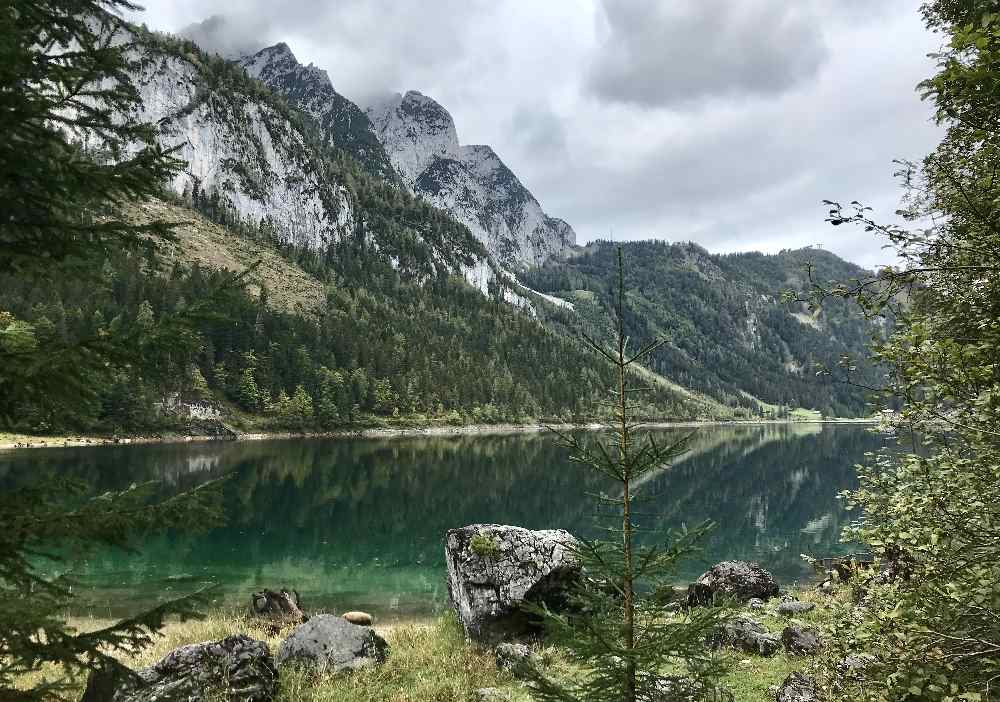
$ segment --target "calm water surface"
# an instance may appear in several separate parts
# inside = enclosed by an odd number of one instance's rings
[[[364,609],[387,621],[427,616],[447,607],[442,540],[447,529],[477,522],[509,523],[534,528],[564,528],[579,534],[592,533],[594,507],[587,493],[606,491],[610,485],[567,460],[567,452],[550,435],[520,435],[376,440],[294,440],[26,450],[0,453],[0,491],[53,471],[83,477],[98,490],[116,489],[137,481],[158,480],[165,495],[227,473],[233,475],[226,489],[226,525],[198,536],[169,532],[144,541],[137,553],[102,552],[75,566],[79,610],[99,616],[119,616],[211,581],[218,583],[221,602],[244,602],[256,588],[297,587],[308,608]],[[677,580],[692,579],[714,562],[728,558],[757,559],[785,583],[811,577],[800,553],[826,555],[847,550],[837,541],[840,528],[849,520],[835,496],[854,485],[853,465],[887,440],[859,426],[770,425],[697,429],[689,455],[647,480],[639,489],[648,499],[645,526],[669,528],[712,520],[717,523],[699,558],[687,563]],[[687,432],[668,430],[663,439]]]

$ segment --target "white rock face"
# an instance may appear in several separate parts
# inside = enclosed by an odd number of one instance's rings
[[[581,572],[576,549],[578,541],[565,530],[530,530],[514,526],[487,524],[474,524],[447,531],[445,545],[449,598],[462,624],[468,638],[478,643],[492,645],[504,640],[521,636],[531,631],[534,625],[520,607],[526,602],[545,603],[555,609],[562,605],[569,589],[578,582]]]
[[[464,223],[502,265],[513,267],[539,264],[575,244],[575,233],[567,222],[545,214],[538,202],[488,145],[460,145],[452,117],[440,104],[416,91],[411,91],[402,96],[397,94],[367,109],[376,133],[398,172],[407,186]]]
[[[323,180],[302,135],[281,113],[264,102],[231,88],[219,92],[207,87],[196,65],[187,59],[144,46],[132,52],[138,67],[133,76],[143,102],[137,118],[159,124],[159,142],[166,148],[178,147],[174,155],[188,163],[169,185],[179,194],[219,193],[245,221],[255,226],[267,220],[284,241],[319,249],[351,231],[355,218],[350,199],[342,186]]]

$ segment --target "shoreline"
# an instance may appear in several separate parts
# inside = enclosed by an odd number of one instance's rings
[[[315,432],[252,432],[238,433],[234,436],[220,435],[194,435],[172,434],[145,436],[139,435],[113,436],[0,434],[0,451],[31,449],[149,444],[307,439],[385,439],[431,437],[508,435],[538,433],[551,429],[563,431],[603,431],[613,427],[599,422],[577,424],[480,424],[451,426],[429,425],[414,427],[373,427]],[[875,425],[879,420],[866,418],[835,418],[837,419],[781,420],[756,419],[752,420],[695,420],[641,423],[640,428],[655,429],[718,427],[729,426],[804,425]]]

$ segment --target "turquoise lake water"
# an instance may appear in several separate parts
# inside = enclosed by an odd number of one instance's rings
[[[568,460],[567,450],[548,434],[494,436],[223,442],[23,450],[0,453],[0,490],[51,473],[68,473],[86,479],[96,491],[118,488],[140,481],[157,480],[165,495],[227,473],[226,525],[197,536],[180,533],[158,534],[140,544],[137,552],[101,551],[74,566],[78,611],[101,616],[119,616],[211,581],[218,584],[217,599],[226,603],[245,602],[253,590],[286,586],[299,589],[307,608],[370,610],[384,622],[431,616],[447,606],[443,544],[445,530],[477,522],[514,524],[532,528],[564,528],[579,534],[593,534],[593,501],[586,493],[608,491],[609,484]],[[643,526],[670,528],[713,520],[716,524],[701,553],[676,575],[684,583],[720,560],[731,558],[758,560],[784,584],[813,577],[800,554],[828,555],[851,550],[838,542],[840,528],[850,519],[835,496],[854,485],[854,465],[889,439],[859,426],[804,424],[706,427],[696,430],[688,455],[649,478],[638,490],[646,500]],[[664,441],[691,430],[662,431]]]

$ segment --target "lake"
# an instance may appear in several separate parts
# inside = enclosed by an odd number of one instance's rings
[[[566,449],[549,434],[368,439],[325,439],[189,443],[23,450],[0,453],[0,490],[49,473],[66,473],[86,479],[98,492],[155,479],[164,495],[230,473],[225,493],[226,525],[196,536],[182,533],[158,534],[142,543],[136,553],[101,551],[75,566],[77,610],[97,616],[121,616],[163,598],[187,592],[206,581],[218,583],[220,603],[246,602],[251,591],[285,586],[299,589],[307,609],[371,611],[384,622],[426,617],[447,608],[443,540],[447,529],[478,522],[514,524],[532,528],[564,528],[579,534],[593,534],[595,509],[589,494],[610,490],[608,483],[568,460]],[[799,554],[828,555],[851,550],[837,541],[840,529],[849,519],[835,496],[855,484],[854,465],[890,439],[856,425],[776,425],[707,426],[696,430],[688,454],[640,485],[646,527],[675,528],[711,520],[717,523],[698,558],[686,563],[676,579],[685,583],[719,560],[738,558],[760,561],[784,584],[814,577]],[[659,432],[666,441],[692,431],[672,428]]]

